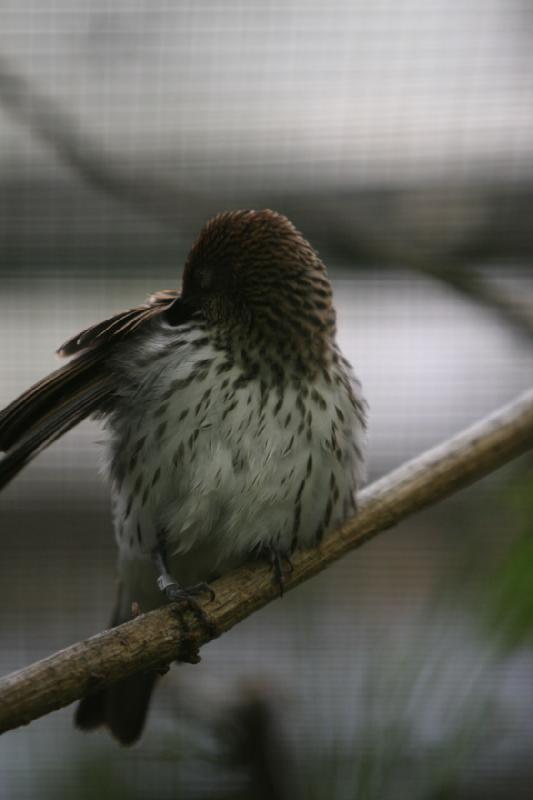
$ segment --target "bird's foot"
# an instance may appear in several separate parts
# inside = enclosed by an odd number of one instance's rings
[[[204,595],[209,595],[209,601],[212,602],[216,599],[216,594],[210,585],[204,582],[188,587],[182,587],[175,582],[166,583],[162,586],[162,575],[158,581],[159,588],[165,593],[169,601],[176,602],[184,602],[198,605],[195,598]]]
[[[206,629],[212,637],[219,635],[216,627],[209,616],[200,604],[196,598],[201,597],[203,595],[208,595],[211,602],[215,600],[215,591],[206,583],[199,583],[189,587],[183,587],[165,575],[161,575],[158,579],[158,586],[170,602],[178,603],[180,607],[180,619],[185,633],[188,633],[189,627],[185,618],[181,612],[189,610],[194,616]]]

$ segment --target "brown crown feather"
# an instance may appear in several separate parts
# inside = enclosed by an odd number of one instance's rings
[[[311,245],[286,217],[269,209],[259,211],[243,210],[222,213],[216,216],[205,225],[191,250],[185,266],[182,294],[184,298],[192,298],[203,310],[207,320],[232,330],[236,327],[247,334],[247,339],[260,345],[282,346],[307,362],[323,361],[330,352],[335,330],[335,315],[332,303],[332,292],[325,266]]]

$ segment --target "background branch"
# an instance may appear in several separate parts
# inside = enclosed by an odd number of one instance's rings
[[[304,215],[311,230],[323,227],[327,232],[327,249],[353,265],[375,265],[382,267],[408,269],[433,280],[498,315],[501,320],[521,334],[533,339],[533,309],[531,298],[490,281],[479,267],[476,259],[469,258],[460,252],[479,231],[470,231],[466,221],[459,242],[439,242],[444,225],[441,220],[416,218],[407,225],[393,213],[373,214],[362,212],[362,198],[358,198],[358,206],[347,197],[320,201],[315,197],[307,197],[295,204],[290,216]],[[438,206],[438,191],[437,199],[433,198],[433,204]]]
[[[327,192],[259,196],[248,190],[237,200],[240,205],[272,205],[287,213],[305,230],[327,231],[326,243],[331,253],[339,252],[352,264],[386,264],[405,267],[436,280],[498,314],[503,320],[529,337],[533,337],[533,312],[530,304],[486,280],[480,271],[473,269],[471,261],[454,253],[454,247],[473,247],[471,240],[488,238],[486,227],[470,229],[467,212],[459,228],[458,241],[441,241],[444,229],[458,227],[445,223],[449,207],[444,188],[430,203],[442,212],[428,217],[426,213],[405,222],[395,206],[420,206],[420,200],[393,201],[389,198],[390,207],[377,210],[369,199],[360,194],[329,197]],[[4,56],[0,56],[0,107],[50,148],[61,161],[86,183],[122,204],[174,230],[179,210],[187,209],[188,215],[194,214],[198,225],[213,213],[234,202],[233,198],[198,192],[152,172],[136,163],[122,166],[116,157],[106,152],[94,139],[83,132],[71,114],[27,78],[19,74]]]
[[[294,570],[287,578],[286,588],[291,589],[319,572],[351,550],[413,513],[463,488],[524,452],[533,446],[533,389],[512,403],[453,438],[396,469],[361,493],[358,514],[326,538],[319,548],[296,553],[293,560]],[[17,727],[131,674],[148,670],[164,670],[174,659],[196,661],[198,648],[213,637],[213,632],[191,617],[185,634],[175,606],[166,606],[68,648],[0,680],[0,732]],[[218,633],[223,633],[278,596],[270,571],[264,564],[254,563],[229,573],[214,584],[217,599],[205,607]]]
[[[139,171],[131,164],[122,169],[114,157],[107,155],[92,138],[85,135],[73,117],[50,97],[46,96],[26,78],[16,72],[5,57],[0,55],[0,105],[11,117],[24,126],[39,140],[51,148],[60,161],[75,172],[84,182],[129,207],[167,226],[175,227],[176,208],[190,207],[196,196],[184,187],[163,181],[160,176],[154,179],[145,169]]]

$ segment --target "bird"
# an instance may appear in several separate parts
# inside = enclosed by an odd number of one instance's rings
[[[357,492],[364,478],[367,405],[359,382],[336,342],[336,317],[327,270],[317,251],[285,216],[270,209],[223,211],[204,224],[184,263],[180,290],[157,291],[143,304],[87,328],[63,344],[57,353],[69,361],[27,390],[0,413],[0,489],[45,448],[88,416],[100,417],[106,432],[105,469],[110,485],[113,523],[118,549],[118,592],[111,627],[174,600],[194,602],[216,577],[252,558],[268,559],[281,592],[293,551],[318,545],[324,535],[356,512]],[[105,726],[120,743],[130,745],[141,736],[157,675],[141,673],[81,699],[74,721],[85,732]]]

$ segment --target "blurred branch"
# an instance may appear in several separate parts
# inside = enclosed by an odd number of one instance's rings
[[[0,106],[16,120],[27,128],[41,141],[48,145],[62,162],[73,170],[88,184],[135,210],[149,216],[162,224],[175,226],[177,207],[189,207],[194,198],[192,193],[164,181],[159,176],[156,180],[144,170],[140,175],[129,164],[122,170],[115,159],[109,156],[90,138],[82,132],[74,119],[51,98],[44,95],[27,79],[16,73],[6,59],[0,55]]]
[[[341,196],[334,198],[306,198],[295,204],[290,214],[303,216],[310,228],[328,233],[325,242],[328,250],[353,263],[405,268],[433,279],[489,309],[498,313],[503,320],[528,337],[533,338],[533,307],[524,298],[487,280],[476,266],[474,257],[467,265],[455,249],[464,247],[461,236],[473,236],[472,232],[463,230],[458,241],[439,241],[435,244],[432,240],[442,237],[441,223],[423,218],[416,223],[416,214],[403,226],[395,217],[392,200],[385,212],[377,213],[376,203],[370,203],[365,215],[361,209],[361,198],[358,194],[355,198]],[[407,192],[403,202],[416,205],[416,197],[410,198]],[[477,237],[490,233],[485,227],[475,232]],[[421,229],[425,227],[423,241],[420,241]],[[432,204],[439,205],[433,197]]]
[[[70,703],[76,699],[135,673],[151,670],[162,670],[175,659],[198,661],[197,649],[216,635],[227,631],[278,596],[278,591],[268,567],[259,563],[244,565],[215,582],[216,599],[206,607],[212,625],[212,629],[186,612],[187,626],[183,626],[183,613],[174,605],[163,607],[70,647],[0,680],[0,732],[14,728]],[[287,591],[307,580],[349,552],[406,517],[472,483],[533,447],[533,389],[513,402],[453,438],[417,457],[376,482],[360,494],[358,513],[340,528],[325,538],[319,548],[297,552],[293,560],[294,570],[286,579]]]
[[[208,214],[220,210],[217,198],[202,196],[152,174],[145,168],[139,172],[131,164],[122,169],[116,158],[109,155],[82,131],[72,116],[50,98],[42,94],[31,81],[16,73],[5,57],[0,56],[0,106],[54,151],[57,157],[90,185],[125,205],[167,226],[175,228],[178,210],[187,209],[188,215],[195,208],[200,221]],[[382,213],[372,213],[361,218],[360,197],[338,196],[329,199],[322,193],[314,196],[279,198],[280,205],[294,206],[290,215],[303,220],[305,227],[314,228],[314,220],[327,234],[328,249],[343,253],[344,257],[356,262],[398,264],[434,278],[483,305],[496,311],[508,322],[533,338],[533,314],[527,306],[488,282],[479,274],[444,258],[439,247],[425,247],[423,256],[417,249],[412,219],[408,219],[407,233],[400,219],[399,232],[391,222],[391,207],[384,223]],[[255,198],[263,205],[265,198]],[[378,211],[370,202],[372,212]]]
[[[434,278],[458,292],[485,307],[497,312],[504,321],[512,325],[533,339],[533,314],[527,306],[519,302],[519,298],[515,298],[511,293],[505,293],[485,279],[477,270],[457,265],[450,265],[442,268],[438,264],[430,265],[414,260],[407,263],[411,268],[420,273]]]

